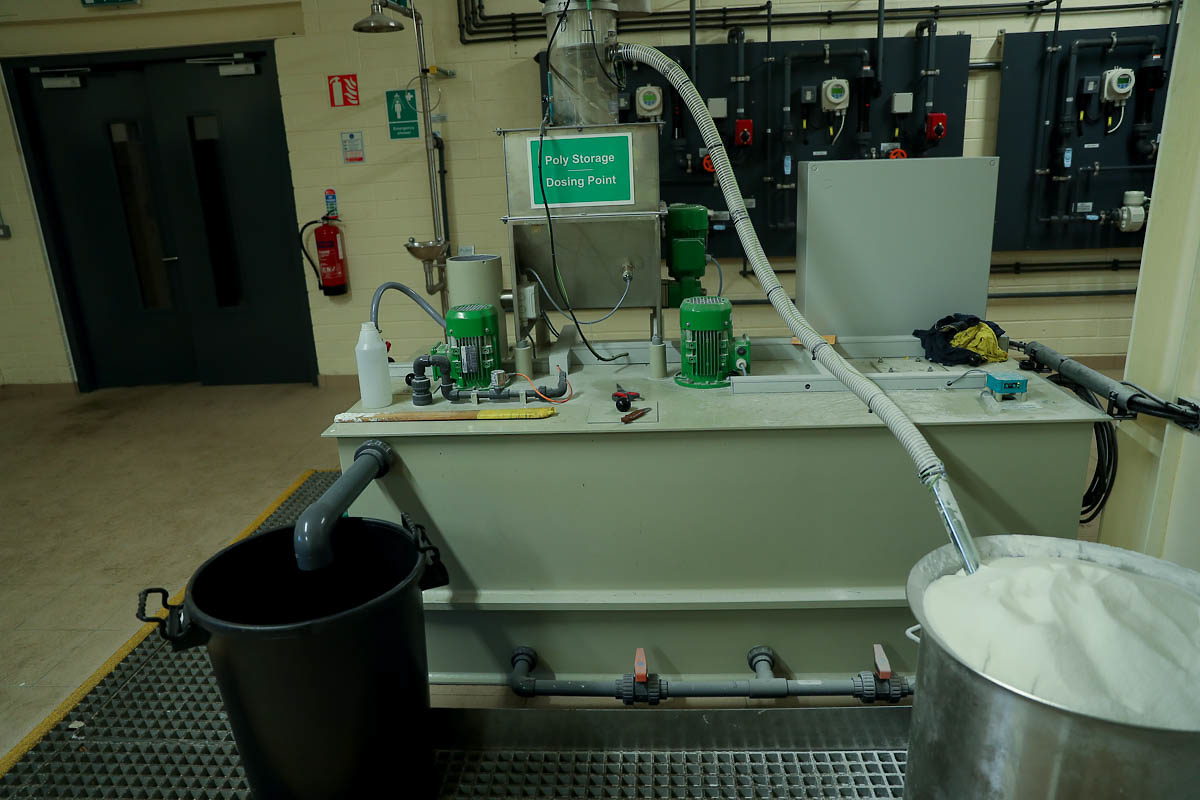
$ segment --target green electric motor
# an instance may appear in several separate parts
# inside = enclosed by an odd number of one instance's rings
[[[732,303],[725,297],[701,296],[684,300],[680,305],[681,351],[682,371],[675,379],[680,386],[691,388],[715,388],[729,385],[728,376],[749,373],[751,355],[749,337],[734,338],[732,328]]]
[[[451,307],[446,314],[447,332],[447,342],[435,344],[430,352],[435,355],[444,355],[449,359],[451,367],[451,379],[461,389],[486,389],[490,384],[492,371],[501,369],[501,350],[499,338],[499,320],[497,310],[493,305],[476,303]],[[440,370],[434,366],[434,378],[440,380]]]
[[[708,210],[704,206],[691,204],[670,204],[667,209],[665,232],[666,241],[665,258],[671,280],[668,284],[668,307],[679,307],[684,299],[702,295],[701,278],[705,275],[707,259]]]

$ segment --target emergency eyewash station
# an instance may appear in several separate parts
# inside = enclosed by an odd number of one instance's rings
[[[1016,532],[1074,539],[1097,410],[1014,362],[966,369],[929,363],[911,332],[953,312],[985,316],[998,160],[990,157],[797,163],[795,304],[764,256],[709,108],[679,65],[652,48],[615,42],[615,3],[589,3],[545,2],[552,95],[542,125],[497,132],[508,183],[506,274],[493,256],[447,259],[447,337],[407,364],[391,364],[392,406],[350,409],[328,428],[347,470],[363,442],[379,438],[395,449],[396,463],[351,506],[352,515],[397,521],[407,512],[441,550],[451,584],[424,594],[431,681],[453,683],[508,683],[521,646],[536,648],[536,667],[568,682],[624,672],[638,647],[660,675],[716,679],[745,678],[748,648],[770,644],[777,668],[805,680],[856,673],[872,664],[872,643],[883,644],[898,672],[914,671],[916,647],[903,634],[914,620],[905,600],[905,581],[914,563],[951,537],[969,571],[979,562],[971,537]],[[662,205],[658,189],[660,119],[616,125],[615,88],[596,53],[665,75],[703,136],[728,209]],[[713,219],[735,227],[754,275],[795,338],[750,340],[732,327],[730,301],[702,293],[707,231]],[[578,327],[570,320],[599,317],[614,306],[647,310],[649,336],[643,341],[603,341],[601,325]],[[510,412],[553,407],[556,413],[527,420]],[[666,336],[667,315],[679,314],[680,339]],[[551,342],[547,321],[561,309],[559,337]],[[376,320],[386,338],[388,295]],[[438,419],[447,411],[476,419]]]

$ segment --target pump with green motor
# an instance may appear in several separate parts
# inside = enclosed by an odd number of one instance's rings
[[[732,328],[732,304],[727,298],[702,296],[686,299],[680,304],[681,356],[681,372],[675,379],[678,385],[689,388],[713,388],[729,386],[728,376],[736,374],[748,374],[751,360],[750,339],[745,335],[735,339]]]
[[[447,341],[435,345],[430,351],[432,355],[442,355],[448,358],[450,365],[450,378],[461,389],[487,389],[490,384],[492,371],[501,369],[501,351],[499,337],[499,322],[497,310],[493,305],[476,303],[451,307],[446,314]],[[434,377],[441,379],[440,368],[433,366]]]
[[[686,298],[696,297],[704,294],[700,279],[705,275],[707,260],[708,209],[703,206],[691,204],[670,204],[667,209],[665,232],[666,239],[665,258],[671,280],[668,282],[667,307],[679,307]]]

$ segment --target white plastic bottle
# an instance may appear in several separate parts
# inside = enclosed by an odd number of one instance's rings
[[[392,404],[391,381],[388,366],[387,348],[372,322],[363,322],[355,351],[362,404],[363,408],[381,408]]]

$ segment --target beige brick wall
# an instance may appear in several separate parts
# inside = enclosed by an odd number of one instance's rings
[[[386,141],[382,92],[405,84],[415,73],[415,51],[407,33],[382,36],[353,35],[349,27],[364,12],[361,0],[304,0],[306,37],[279,42],[282,73],[285,60],[298,71],[282,87],[294,166],[320,163],[320,168],[295,170],[297,205],[305,219],[320,214],[322,189],[334,185],[342,201],[352,260],[352,294],[338,301],[311,296],[322,373],[353,372],[352,342],[374,286],[385,279],[420,282],[420,265],[401,251],[380,252],[413,234],[420,238],[431,234],[420,144]],[[504,211],[504,187],[497,127],[536,126],[540,113],[534,55],[544,44],[543,40],[459,45],[453,3],[425,3],[430,60],[458,71],[458,78],[436,82],[448,120],[435,126],[447,139],[451,220],[454,241],[508,257],[507,236],[499,217]],[[1133,304],[1132,296],[1086,298],[993,300],[988,314],[1018,337],[1040,337],[1079,355],[1121,355],[1125,350]],[[991,283],[994,292],[1135,288],[1136,272],[997,274]],[[994,155],[999,74],[973,72],[969,88],[966,155]],[[385,332],[402,354],[435,339],[436,327],[398,295],[388,299],[382,313]],[[1002,27],[1011,32],[1044,29],[1047,23],[1016,17],[992,21],[948,20],[941,24],[942,33],[967,32],[973,36],[973,59],[996,58],[996,34]],[[365,111],[329,110],[322,80],[324,74],[358,71]],[[1162,12],[1068,15],[1062,24],[1068,28],[1165,22]],[[735,325],[752,335],[784,335],[786,331],[770,307],[738,307]],[[872,24],[779,28],[778,39],[874,36]],[[359,166],[338,166],[337,131],[364,129],[368,164]],[[620,311],[596,333],[604,337],[643,336],[647,327],[645,311]],[[737,264],[725,264],[728,297],[761,297],[756,280],[736,276]],[[873,6],[864,2],[807,2],[780,0],[777,11]],[[530,10],[536,4],[522,0],[491,0],[486,8],[491,15]],[[638,34],[629,38],[655,45],[685,43],[686,32]],[[1080,259],[1081,253],[1026,253],[997,256],[1021,260]],[[914,22],[888,25],[887,36],[912,35]],[[407,164],[412,183],[391,188],[400,164]],[[701,43],[724,42],[723,31],[700,31]],[[1137,258],[1137,250],[1084,256]],[[389,204],[355,213],[369,197]],[[687,2],[656,2],[657,9],[686,8]],[[701,0],[700,6],[739,5]],[[715,274],[706,281],[715,292]],[[891,2],[889,6],[929,5]]]
[[[367,0],[301,0],[303,34],[281,38],[277,44],[280,80],[298,213],[302,222],[322,214],[324,188],[337,189],[348,242],[352,292],[336,299],[322,296],[306,268],[320,371],[325,375],[354,372],[353,345],[374,287],[386,279],[421,284],[421,266],[402,248],[409,235],[424,239],[432,233],[421,141],[388,141],[383,92],[404,86],[417,74],[412,29],[400,34],[368,36],[351,32],[351,25],[366,12]],[[507,236],[499,217],[504,211],[504,181],[496,127],[536,126],[540,115],[534,55],[545,42],[529,40],[461,46],[453,2],[424,0],[430,61],[457,70],[458,77],[434,83],[447,122],[434,124],[447,140],[451,223],[454,241],[508,257]],[[1019,338],[1039,336],[1072,353],[1111,356],[1125,353],[1133,297],[993,300],[988,313]],[[994,155],[999,76],[995,73],[973,73],[969,86],[966,154]],[[1087,272],[994,276],[993,292],[1135,287],[1136,273]],[[411,353],[436,338],[436,327],[412,304],[397,296],[387,298],[381,315],[385,331],[398,353]],[[945,21],[941,33],[967,32],[973,36],[973,58],[995,58],[996,33],[1047,29],[1050,16]],[[1165,23],[1166,12],[1065,15],[1064,29]],[[342,73],[359,74],[362,106],[352,109],[330,109],[324,77]],[[865,24],[779,28],[780,40],[874,36],[874,25]],[[11,370],[9,353],[54,319],[52,296],[48,304],[11,337],[0,333],[0,369]],[[752,335],[781,335],[786,331],[768,307],[738,307],[736,326]],[[645,311],[621,311],[595,333],[602,338],[645,335]],[[871,0],[777,0],[776,11],[875,7]],[[340,131],[364,131],[366,164],[341,164]],[[755,280],[736,277],[736,264],[726,264],[727,296],[761,297]],[[535,0],[488,0],[489,15],[537,8]],[[686,31],[630,36],[649,45],[685,43]],[[0,162],[21,170],[0,130]],[[888,36],[912,35],[914,22],[888,24]],[[754,5],[753,0],[700,0],[700,6]],[[701,43],[724,42],[723,31],[700,31]],[[193,5],[232,6],[239,0],[186,0]],[[8,270],[7,245],[0,241],[0,280]],[[687,8],[685,0],[657,1],[656,9]],[[1104,254],[1055,253],[1054,258],[1108,257]],[[145,11],[164,9],[164,0],[145,0]],[[888,7],[925,6],[931,3],[890,1]],[[0,0],[0,13],[21,4],[20,0]],[[72,41],[66,49],[110,49]],[[12,54],[5,50],[5,27],[0,23],[0,54]],[[37,52],[55,52],[55,47],[39,42]],[[1044,254],[1023,253],[1018,257],[1030,261]],[[1137,251],[1122,251],[1119,257],[1137,258]],[[46,266],[27,258],[25,268]],[[943,8],[964,0],[948,0]]]
[[[6,107],[0,115],[0,212],[13,232],[12,239],[0,240],[0,383],[68,383],[74,380],[68,351],[62,329],[56,300],[22,160],[11,117]]]

